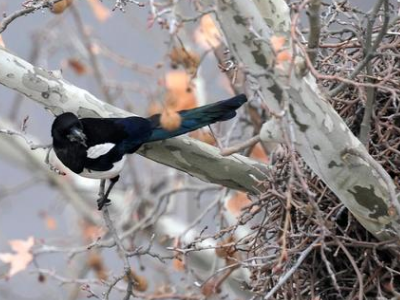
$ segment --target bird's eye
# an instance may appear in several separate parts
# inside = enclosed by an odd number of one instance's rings
[[[69,131],[67,135],[66,135],[68,139],[72,142],[77,142],[87,147],[86,142],[87,137],[86,136],[80,128],[76,127],[72,127]]]

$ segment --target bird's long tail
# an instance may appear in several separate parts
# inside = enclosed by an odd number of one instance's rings
[[[184,134],[214,123],[216,122],[229,120],[236,115],[236,110],[247,101],[246,95],[242,94],[232,98],[196,108],[188,110],[178,111],[181,118],[181,124],[178,129],[171,131],[162,128],[160,124],[160,115],[155,115],[149,118],[153,126],[153,131],[148,141],[149,142],[157,141],[166,139]]]

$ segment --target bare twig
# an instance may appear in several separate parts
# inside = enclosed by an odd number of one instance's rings
[[[362,122],[360,126],[360,131],[359,138],[361,143],[368,149],[369,139],[369,135],[371,128],[371,121],[374,105],[376,93],[375,94],[376,89],[372,87],[367,87],[366,90],[366,100],[364,114]],[[368,62],[366,67],[367,71],[367,75],[372,76],[372,68],[370,62]],[[366,79],[370,82],[372,82],[370,78]]]
[[[250,139],[244,142],[237,145],[222,149],[221,154],[223,156],[228,156],[235,153],[253,146],[259,142],[260,141],[260,137],[258,134]]]
[[[140,7],[144,7],[146,5],[142,2],[141,2],[135,0],[116,0],[115,3],[113,10],[119,9],[120,11],[125,12],[125,7],[130,3],[134,4]]]
[[[17,11],[10,15],[4,18],[0,23],[0,34],[5,30],[7,29],[11,22],[22,16],[25,16],[38,10],[45,8],[50,8],[55,4],[60,1],[64,1],[62,0],[54,0],[50,1],[42,1],[38,4],[28,6],[18,11]]]
[[[359,290],[359,300],[363,300],[364,298],[364,290],[363,277],[353,257],[346,247],[337,239],[336,240],[336,241],[340,248],[345,254],[353,267],[354,271],[356,272],[359,286],[358,292]]]
[[[382,40],[384,35],[387,30],[389,20],[388,9],[388,4],[386,0],[383,4],[384,5],[385,17],[384,23],[380,31],[378,36],[373,43],[372,37],[373,33],[373,25],[375,22],[379,8],[382,4],[375,6],[371,16],[368,19],[366,38],[365,44],[364,51],[365,56],[367,56],[378,47]],[[375,89],[371,87],[366,87],[367,98],[364,113],[363,120],[360,127],[360,140],[366,147],[368,149],[369,138],[369,134],[371,126],[371,120],[373,109],[375,97]],[[368,77],[367,80],[368,82],[372,82],[372,78],[373,74],[372,69],[371,62],[369,59],[366,65],[366,69]]]
[[[265,300],[267,300],[271,298],[281,287],[285,282],[291,278],[291,277],[300,266],[314,248],[314,246],[320,242],[322,238],[317,238],[314,242],[309,245],[305,250],[301,252],[301,254],[296,262],[290,270],[286,272],[283,276],[280,277],[278,282],[264,297]]]
[[[72,3],[71,8],[77,27],[80,33],[92,66],[94,75],[98,85],[104,95],[105,99],[109,104],[114,102],[109,90],[104,82],[104,77],[101,69],[100,64],[94,51],[93,45],[91,37],[85,28],[78,9],[76,8],[74,3]]]
[[[64,176],[66,173],[60,170],[56,167],[51,164],[49,159],[50,153],[52,149],[52,145],[50,144],[45,145],[41,144],[37,144],[32,140],[27,137],[26,133],[14,131],[15,130],[5,129],[0,129],[0,133],[6,134],[12,136],[17,136],[23,138],[26,143],[30,148],[31,150],[42,149],[48,149],[47,152],[45,159],[45,163],[49,166],[50,170],[56,173],[56,174]]]
[[[383,3],[384,11],[384,22],[382,26],[378,35],[367,53],[365,53],[364,59],[356,66],[352,72],[348,77],[351,80],[355,78],[365,67],[370,60],[375,56],[375,52],[382,40],[386,33],[388,26],[390,18],[389,11],[389,5],[388,0],[380,0],[376,2],[376,3],[370,16],[369,15],[371,27],[377,18],[377,15]],[[334,90],[329,91],[329,95],[332,97],[336,96],[339,93],[347,86],[347,83],[343,81],[343,82],[333,89]],[[372,37],[372,34],[369,36]]]
[[[319,45],[321,25],[320,24],[320,11],[321,1],[319,0],[310,0],[308,12],[308,16],[310,25],[310,30],[308,38],[308,50],[307,52],[310,58],[311,63],[314,64],[317,57],[317,53]]]
[[[126,277],[128,282],[125,297],[122,299],[127,300],[131,297],[134,282],[131,273],[131,269],[128,257],[128,254],[123,246],[121,239],[120,239],[111,219],[109,213],[108,207],[104,206],[102,210],[105,223],[115,242],[119,251],[121,252],[124,264],[124,273],[119,277],[115,279],[114,283],[109,288],[106,294],[106,298],[107,300],[112,288],[112,287],[122,279]],[[104,189],[100,192],[103,197]]]
[[[36,144],[35,142],[27,137],[25,133],[18,132],[13,130],[5,129],[0,129],[0,133],[1,133],[12,136],[17,136],[23,138],[30,148],[31,150],[42,149],[47,149],[51,147],[51,145]]]
[[[337,279],[335,275],[335,271],[332,269],[331,264],[328,260],[325,253],[324,246],[326,246],[327,245],[323,245],[320,249],[321,257],[324,262],[326,268],[331,278],[333,284],[340,296],[341,294],[341,290],[339,285],[338,284]]]

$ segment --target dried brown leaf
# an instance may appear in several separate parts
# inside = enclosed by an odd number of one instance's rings
[[[94,14],[96,18],[99,22],[104,22],[108,20],[111,16],[111,11],[98,0],[87,0],[89,3]]]
[[[22,240],[13,240],[9,241],[10,246],[15,253],[0,253],[0,260],[11,265],[11,267],[8,273],[8,276],[11,277],[17,273],[26,269],[29,264],[33,260],[33,255],[29,252],[34,244],[34,239],[31,235],[26,241]]]

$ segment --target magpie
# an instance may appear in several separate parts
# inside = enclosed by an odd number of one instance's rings
[[[120,118],[79,118],[71,112],[64,113],[56,117],[52,125],[51,132],[53,140],[53,149],[58,159],[69,169],[80,176],[102,180],[103,187],[106,179],[110,179],[110,183],[106,193],[102,193],[101,197],[97,201],[99,211],[106,205],[110,203],[108,197],[114,185],[118,180],[126,159],[126,155],[136,152],[143,144],[167,139],[187,133],[216,122],[229,120],[236,115],[236,110],[247,101],[246,95],[242,94],[232,98],[189,110],[183,110],[178,112],[181,118],[181,124],[177,129],[170,131],[163,128],[160,123],[160,113],[147,118],[135,116]]]

